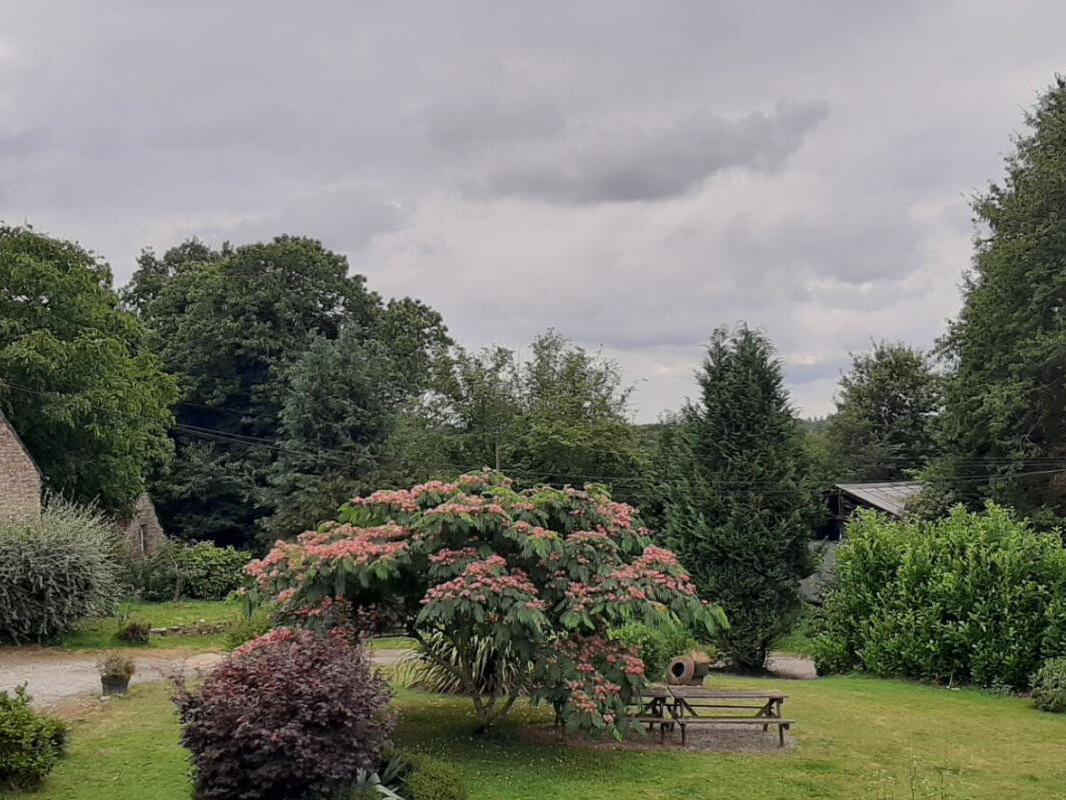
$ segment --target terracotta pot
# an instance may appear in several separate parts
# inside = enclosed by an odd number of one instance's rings
[[[127,694],[130,676],[101,676],[102,692],[104,696],[108,696],[123,695]]]

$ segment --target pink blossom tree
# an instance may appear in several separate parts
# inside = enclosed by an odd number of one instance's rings
[[[431,482],[406,490],[384,490],[353,500],[340,509],[337,521],[301,535],[295,543],[278,542],[265,558],[248,566],[261,591],[274,597],[289,618],[334,625],[346,614],[371,607],[400,621],[438,667],[452,674],[471,698],[482,729],[504,716],[523,693],[552,703],[567,727],[620,734],[625,724],[625,703],[646,683],[640,654],[607,637],[611,629],[636,620],[652,627],[681,623],[712,635],[728,625],[720,607],[702,601],[673,553],[655,545],[632,507],[613,501],[603,487],[514,489],[509,478],[489,471],[464,475],[453,483]],[[479,674],[487,642],[498,656],[495,663],[523,666],[487,694]],[[454,657],[446,658],[429,642],[445,643]]]

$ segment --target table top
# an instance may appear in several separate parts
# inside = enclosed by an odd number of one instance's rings
[[[745,691],[714,690],[703,687],[676,685],[678,686],[653,685],[641,692],[642,696],[646,696],[662,698],[671,697],[689,699],[703,698],[708,699],[756,699],[779,700],[787,699],[788,695],[773,689],[759,692]]]

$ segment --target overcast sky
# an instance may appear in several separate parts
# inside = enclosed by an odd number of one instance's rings
[[[335,2],[0,2],[0,219],[76,240],[108,259],[120,284],[126,282],[142,247],[166,248],[190,236],[239,243],[285,233],[312,235],[339,252],[384,295],[416,295],[440,310],[461,344],[522,346],[549,326],[620,361],[637,390],[634,417],[647,422],[694,393],[693,371],[712,328],[742,320],[769,333],[781,353],[795,405],[805,415],[829,412],[838,372],[874,337],[929,345],[958,306],[958,283],[972,247],[969,197],[1002,173],[1002,160],[1035,97],[1066,65],[1066,2],[1046,2],[585,2],[383,3]]]

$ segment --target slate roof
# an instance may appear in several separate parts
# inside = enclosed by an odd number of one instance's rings
[[[836,484],[835,488],[863,503],[896,516],[902,516],[906,503],[920,492],[921,484],[917,482],[883,482],[881,483],[844,483]]]

